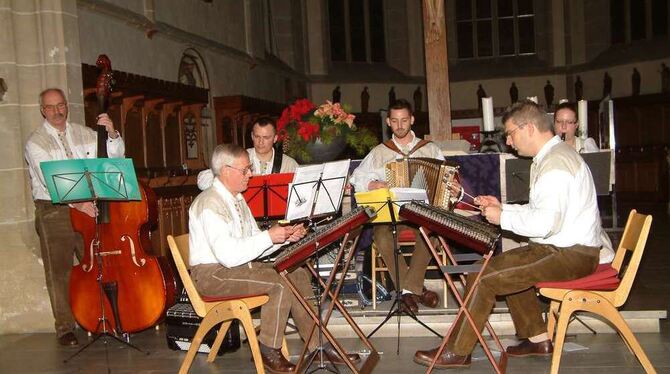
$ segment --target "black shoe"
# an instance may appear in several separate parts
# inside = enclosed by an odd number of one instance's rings
[[[60,345],[65,346],[75,346],[79,344],[77,339],[73,332],[69,332],[57,338]]]

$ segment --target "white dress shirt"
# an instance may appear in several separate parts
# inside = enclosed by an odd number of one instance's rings
[[[25,148],[25,156],[28,166],[31,182],[32,195],[34,200],[51,200],[44,179],[40,166],[40,162],[47,161],[64,160],[68,159],[64,146],[58,137],[58,131],[45,120],[28,138]],[[65,138],[73,155],[73,159],[97,158],[97,133],[90,128],[74,123],[66,122]],[[124,158],[125,148],[121,135],[114,139],[108,138],[106,145],[109,158]]]
[[[271,254],[282,246],[273,244],[268,231],[261,231],[241,194],[233,196],[217,177],[209,189],[205,190],[194,200],[189,209],[190,255],[189,262],[191,266],[202,264],[219,263],[229,268],[245,264],[260,257]]]
[[[583,139],[579,137],[575,137],[575,148],[578,153],[585,153],[598,152],[600,149],[593,138],[589,138]]]
[[[370,152],[363,160],[359,166],[355,169],[350,178],[350,182],[355,188],[356,192],[363,192],[368,191],[368,184],[373,181],[386,181],[385,165],[392,161],[403,158],[403,156],[392,150],[383,144],[380,144],[373,148]],[[441,150],[433,143],[428,143],[413,153],[409,158],[418,157],[425,157],[445,160]],[[402,151],[406,153],[410,151],[421,139],[415,136],[414,132],[411,130],[412,141],[406,145],[400,145],[397,140],[394,134],[392,139],[396,146]]]
[[[269,161],[261,161],[257,156],[254,148],[249,148],[247,151],[249,155],[250,161],[253,166],[253,175],[268,175],[272,173],[274,162],[275,149],[272,150],[272,156]],[[197,179],[197,184],[200,190],[205,190],[211,186],[214,179],[214,175],[211,169],[205,169],[198,174]],[[293,173],[299,165],[294,159],[284,153],[282,156],[282,162],[279,173]]]
[[[601,247],[601,224],[594,183],[589,169],[581,157],[572,147],[561,141],[559,137],[555,136],[545,144],[534,158],[531,167],[531,180],[528,204],[502,204],[501,228],[529,238],[530,241],[564,247],[579,245]]]

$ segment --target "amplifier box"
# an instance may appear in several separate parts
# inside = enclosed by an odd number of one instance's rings
[[[190,348],[191,342],[202,320],[195,312],[185,292],[184,292],[175,305],[168,309],[165,320],[167,345],[170,349],[187,351]],[[217,355],[221,355],[226,352],[231,352],[237,350],[241,346],[239,327],[239,321],[233,320],[229,328]],[[206,334],[198,351],[202,353],[209,353],[213,344],[221,324],[218,324]]]

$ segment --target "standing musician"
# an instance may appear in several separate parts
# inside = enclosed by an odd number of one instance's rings
[[[297,241],[306,235],[306,230],[302,225],[286,226],[276,225],[265,231],[259,229],[241,193],[246,190],[253,165],[247,152],[233,143],[216,146],[209,166],[215,178],[211,186],[194,200],[189,210],[190,254],[191,275],[199,293],[210,296],[221,296],[247,294],[267,294],[270,301],[261,307],[261,326],[259,340],[263,363],[268,370],[274,373],[293,373],[297,368],[282,355],[281,348],[289,313],[293,316],[298,332],[306,340],[314,323],[270,262],[258,262],[259,258],[273,253],[284,244]],[[299,267],[289,275],[299,292],[306,300],[314,297],[308,271]],[[334,364],[344,364],[332,346],[327,344],[323,351]],[[309,351],[316,349],[316,339],[310,339]],[[348,356],[353,361],[359,361],[358,354]]]
[[[29,137],[25,146],[25,158],[28,164],[33,199],[35,204],[35,226],[40,239],[41,253],[44,265],[46,282],[55,321],[55,326],[58,342],[64,346],[77,345],[78,341],[74,333],[75,322],[69,303],[69,277],[73,262],[73,253],[81,257],[83,246],[82,237],[73,230],[68,206],[52,204],[40,167],[40,162],[58,160],[92,158],[97,157],[97,133],[92,129],[68,121],[68,104],[62,89],[50,88],[41,92],[39,98],[41,114],[45,120]],[[123,141],[108,115],[103,113],[97,117],[97,126],[104,126],[108,134],[107,152],[110,157],[119,158],[124,157],[125,147]],[[70,206],[94,218],[98,212],[93,202],[72,203]]]
[[[475,201],[488,221],[504,229],[529,238],[528,245],[512,249],[492,258],[467,306],[480,333],[495,304],[497,296],[505,296],[521,344],[506,348],[509,356],[550,355],[554,351],[533,285],[542,281],[563,281],[583,277],[592,273],[598,264],[601,225],[593,179],[587,165],[574,149],[554,135],[546,114],[538,105],[530,101],[515,103],[503,116],[507,144],[517,150],[519,155],[533,158],[530,175],[531,184],[528,204],[501,204],[494,196],[478,196]],[[457,322],[444,351],[437,359],[436,367],[445,368],[470,366],[471,355],[478,338],[463,315]],[[415,352],[414,361],[428,367],[439,349]],[[477,275],[471,273],[466,280],[470,288]]]
[[[255,175],[265,175],[279,173],[293,173],[299,164],[291,157],[275,150],[274,146],[278,138],[276,132],[276,128],[273,119],[269,117],[260,117],[254,124],[252,128],[252,134],[253,148],[246,149],[253,167],[252,173]],[[201,190],[205,190],[212,184],[214,177],[211,170],[203,170],[198,174],[197,181],[198,186]]]
[[[391,129],[393,134],[391,139],[375,147],[364,159],[352,174],[350,182],[358,193],[388,187],[385,177],[385,165],[390,162],[407,157],[425,157],[445,160],[440,150],[435,144],[417,137],[411,129],[414,122],[411,104],[402,98],[390,104],[388,111],[387,124]],[[414,314],[418,312],[418,302],[432,308],[436,307],[439,301],[439,297],[435,292],[427,290],[423,285],[426,270],[432,256],[417,229],[413,227],[407,227],[413,230],[417,239],[410,266],[401,258],[398,262],[399,284],[395,284],[395,276],[390,276],[397,290],[402,292],[402,299],[401,308],[408,309]],[[390,225],[374,225],[374,240],[380,253],[389,270],[390,274],[395,274],[395,256],[393,238]]]

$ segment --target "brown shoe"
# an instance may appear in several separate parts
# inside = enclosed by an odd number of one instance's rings
[[[409,313],[414,314],[418,314],[419,308],[417,302],[418,296],[410,293],[405,294],[401,295],[400,302],[400,311]]]
[[[439,301],[439,296],[435,292],[428,290],[427,290],[424,286],[422,295],[419,298],[419,302],[425,306],[429,307],[430,308],[434,308],[438,305]]]
[[[329,343],[323,346],[323,350],[329,361],[336,365],[347,365],[345,363],[337,352],[335,348]],[[356,353],[347,353],[346,355],[348,360],[353,363],[356,363],[360,361],[360,356]]]
[[[275,349],[265,346],[261,343],[259,343],[261,354],[262,359],[265,369],[275,374],[292,373],[296,372],[296,366],[286,359],[283,355],[280,349]]]
[[[468,367],[471,363],[471,355],[461,356],[462,355],[457,355],[445,349],[441,355],[438,358],[434,367],[439,368],[449,368]],[[424,366],[429,366],[434,358],[439,348],[439,347],[426,351],[417,351],[414,356],[414,362]]]
[[[75,346],[79,344],[77,339],[73,332],[69,332],[59,337],[58,338],[58,343],[63,346]]]
[[[538,343],[533,343],[527,339],[523,339],[521,343],[515,346],[511,346],[507,347],[506,351],[508,355],[517,357],[532,356],[540,356],[551,355],[553,352],[553,345],[551,340],[546,340],[542,342]]]

